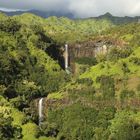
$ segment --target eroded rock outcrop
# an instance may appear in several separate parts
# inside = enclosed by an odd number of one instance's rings
[[[89,58],[95,57],[100,54],[105,54],[113,47],[121,47],[127,44],[124,41],[120,40],[118,40],[110,38],[107,38],[103,37],[105,38],[100,38],[90,41],[80,43],[70,44],[69,47],[69,66],[72,70],[73,72],[75,68],[75,59],[78,58],[87,57],[91,57]]]

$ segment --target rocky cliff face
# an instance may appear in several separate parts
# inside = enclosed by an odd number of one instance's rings
[[[43,106],[42,109],[42,117],[43,115],[42,121],[45,121],[47,117],[47,114],[48,110],[54,110],[52,109],[62,108],[66,106],[68,106],[74,103],[68,98],[70,97],[65,96],[61,98],[60,99],[51,97],[45,97],[43,98],[42,105]],[[35,99],[37,100],[33,100],[30,104],[30,106],[29,113],[30,111],[30,116],[32,116],[32,117],[37,124],[39,123],[39,100],[41,99]],[[51,94],[49,95],[51,96]]]
[[[75,59],[80,58],[86,57],[89,58],[95,57],[100,54],[105,54],[113,47],[121,47],[127,44],[121,40],[115,39],[116,38],[106,37],[101,37],[90,41],[81,42],[81,43],[68,44],[68,61],[70,69],[72,69],[72,72],[76,71],[75,70]],[[65,62],[67,54],[66,53],[65,48],[60,45],[58,45],[52,44],[51,46],[46,49],[46,51],[50,57],[51,57],[58,62],[63,69],[65,69]]]
[[[111,39],[106,38],[102,38],[95,40],[81,43],[73,44],[69,45],[69,66],[72,70],[73,72],[75,68],[75,59],[78,58],[87,57],[91,57],[89,58],[95,57],[100,54],[105,54],[113,47],[120,47],[125,45],[125,42],[124,42],[120,40]]]

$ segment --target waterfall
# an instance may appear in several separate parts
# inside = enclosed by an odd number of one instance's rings
[[[43,99],[42,97],[39,101],[39,109],[38,107],[39,111],[39,126],[40,126],[43,120]]]
[[[69,45],[65,44],[65,70],[69,69],[68,68],[68,46]]]

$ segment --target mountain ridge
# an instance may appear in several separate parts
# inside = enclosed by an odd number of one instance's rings
[[[65,13],[61,12],[49,11],[48,12],[37,10],[31,9],[33,10],[21,11],[4,11],[0,10],[0,12],[5,14],[9,16],[21,15],[26,13],[30,13],[41,17],[43,18],[47,18],[52,16],[61,17],[66,17],[70,19],[80,19],[76,17],[75,17],[73,13]],[[140,16],[133,16],[135,17],[125,16],[121,17],[112,15],[112,14],[108,12],[104,14],[99,16],[86,18],[79,18],[82,19],[95,19],[99,20],[106,19],[112,22],[112,23],[117,25],[130,23],[135,22],[139,22],[140,18]]]
[[[97,17],[93,17],[93,18],[98,19],[105,19],[109,20],[113,23],[118,25],[119,24],[124,24],[134,22],[139,22],[140,16],[136,16],[132,17],[128,16],[118,17],[120,16],[114,16],[108,12],[104,14]]]
[[[73,19],[74,17],[75,16],[71,13],[66,13],[51,11],[47,12],[38,10],[31,9],[33,10],[21,11],[10,11],[12,12],[8,11],[9,12],[0,10],[0,12],[4,13],[9,16],[22,15],[20,14],[29,13],[34,14],[43,18],[47,18],[51,16],[61,17],[65,16],[63,17],[67,17]]]

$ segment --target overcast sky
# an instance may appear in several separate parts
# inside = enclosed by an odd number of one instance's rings
[[[140,16],[140,0],[0,0],[0,9],[3,9],[8,10],[8,9],[12,10],[19,9],[24,10],[29,9],[33,9],[45,11],[55,11],[70,12],[74,14],[75,16],[80,17],[89,17],[96,16],[109,12],[114,15],[121,16]]]

